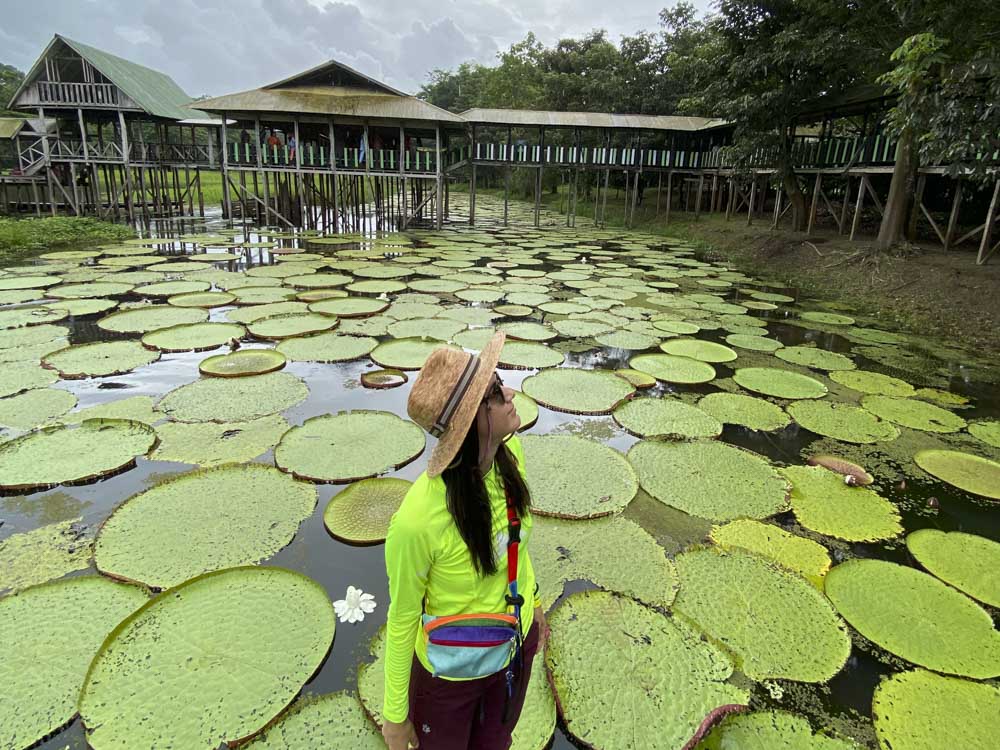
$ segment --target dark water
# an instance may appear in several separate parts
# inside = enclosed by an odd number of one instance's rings
[[[322,516],[328,500],[344,487],[318,484],[319,501],[313,515],[303,523],[293,542],[266,563],[298,570],[324,585],[331,600],[342,598],[349,584],[374,594],[378,608],[359,625],[339,624],[332,652],[304,692],[319,694],[356,687],[357,666],[367,658],[368,643],[385,620],[388,597],[382,546],[352,547],[333,539],[325,530]],[[895,669],[894,660],[858,637],[848,664],[826,687],[774,681],[771,692],[763,686],[754,686],[754,705],[799,710],[810,717],[815,728],[828,727],[875,746],[869,718],[873,690],[881,678]],[[0,498],[0,539],[48,523],[81,515],[88,526],[97,526],[123,500],[172,474],[191,470],[188,465],[140,459],[134,469],[90,485],[58,488],[21,497]],[[907,533],[923,527],[972,532],[1000,541],[1000,510],[940,483],[910,478],[903,489],[896,480],[880,477],[875,489],[899,505]],[[289,363],[285,370],[303,378],[310,390],[308,400],[284,413],[293,426],[314,415],[352,409],[381,409],[404,415],[410,383],[395,389],[371,390],[360,387],[360,374],[377,367],[367,359],[343,364]],[[197,364],[217,351],[163,355],[158,362],[125,375],[58,384],[77,395],[80,408],[137,395],[158,396],[198,377]],[[728,425],[721,438],[784,463],[803,463],[802,452],[818,437],[794,425],[775,433],[760,433]],[[678,513],[640,495],[626,513],[647,527],[671,553],[698,540],[707,528],[685,522]],[[625,452],[637,439],[619,429],[610,417],[580,417],[540,408],[540,419],[530,432],[570,431],[586,434]],[[751,313],[769,320],[769,334],[787,345],[811,342],[831,351],[849,352],[853,344],[835,332],[809,329],[783,322],[787,313],[779,310]],[[966,419],[1000,416],[1000,388],[966,378],[960,360],[941,362],[955,372],[947,387],[972,399],[972,408],[958,411]],[[911,562],[900,539],[887,544],[829,544],[834,563],[853,556],[877,557],[905,563]],[[638,353],[594,347],[581,354],[567,354],[566,366],[609,368],[627,367],[628,359]],[[78,721],[39,746],[48,750],[86,748],[82,726]],[[93,324],[99,315],[71,321],[71,342],[78,343],[111,338]],[[160,230],[169,234],[222,230],[217,222],[193,225],[162,225]],[[659,386],[645,393],[706,393],[718,390],[713,386]],[[417,477],[434,442],[430,437],[424,457],[393,474],[411,480]],[[505,382],[517,388],[531,371],[508,370],[503,373]],[[886,367],[855,354],[858,368],[886,371]],[[575,747],[559,728],[552,746],[564,750]],[[782,526],[802,533],[790,512],[775,519]],[[721,341],[725,331],[706,331],[698,336]],[[732,374],[729,365],[715,365],[720,379]],[[225,308],[212,310],[211,320],[222,320]],[[566,588],[568,593],[590,585],[581,581]],[[256,459],[270,464],[271,452]],[[795,290],[769,289],[796,296]],[[936,509],[927,502],[933,497],[938,501]]]

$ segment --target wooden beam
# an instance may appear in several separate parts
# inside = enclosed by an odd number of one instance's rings
[[[747,226],[751,226],[757,186],[757,177],[756,173],[753,173],[752,178],[751,190],[748,203]]]
[[[812,234],[815,223],[819,199],[822,192],[822,173],[817,173],[815,179],[813,192],[808,220],[806,235],[807,237],[812,236]]]
[[[982,265],[997,251],[998,247],[992,244],[993,228],[997,215],[998,202],[1000,202],[1000,179],[998,179],[995,184],[993,195],[988,210],[985,224],[979,250],[977,256],[977,265]]]
[[[948,224],[943,243],[946,251],[950,249],[952,241],[959,217],[963,188],[963,184],[960,177],[956,179],[955,190]]]
[[[850,236],[848,240],[854,241],[860,221],[867,180],[867,175],[862,174],[860,181]]]

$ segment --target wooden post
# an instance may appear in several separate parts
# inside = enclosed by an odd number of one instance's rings
[[[736,194],[734,177],[731,173],[728,179],[728,190],[725,217],[725,221],[729,221],[735,209],[735,204]]]
[[[806,233],[807,237],[812,235],[813,230],[815,223],[819,199],[822,188],[822,172],[817,172],[815,178],[813,193],[810,208]]]
[[[476,195],[476,127],[473,123],[471,128],[470,165],[469,200],[469,223],[472,227],[475,221]]]
[[[200,166],[195,166],[195,178],[197,183],[199,206],[199,215],[203,218],[205,217],[204,197],[201,180]]]
[[[228,162],[228,157],[227,114],[226,112],[221,112],[221,128],[220,133],[222,157],[221,161],[222,165],[223,210],[224,219],[225,218],[232,222],[232,204],[229,189]]]
[[[959,215],[963,189],[963,184],[960,176],[956,180],[955,192],[953,198],[951,210],[944,242],[944,250],[949,250],[953,239]]]
[[[718,189],[718,172],[716,171],[713,175],[711,193],[710,207],[709,212],[714,213],[718,211],[718,198],[719,194]]]
[[[308,215],[306,205],[306,196],[301,165],[301,158],[302,148],[300,140],[299,119],[296,117],[293,122],[293,129],[295,141],[295,147],[294,151],[295,161],[296,186],[299,209],[299,222],[300,226],[304,226],[308,224]],[[370,144],[368,144],[368,155],[366,158],[366,168],[371,159],[370,150]],[[367,123],[365,127],[366,142],[367,144]]]
[[[850,175],[846,173],[845,178],[844,193],[842,201],[840,219],[838,227],[838,234],[842,235],[846,233],[846,220],[849,201],[850,187]]]
[[[860,222],[861,214],[866,187],[867,178],[867,174],[862,174],[860,179],[858,192],[849,240],[853,242]]]
[[[536,176],[535,187],[534,227],[540,227],[540,207],[542,187],[542,182],[543,166],[545,158],[545,137],[544,126],[540,126],[539,131],[540,136],[539,147],[539,158]]]
[[[668,171],[667,193],[666,200],[665,223],[669,225],[671,212],[672,196],[672,184],[673,170]]]
[[[513,161],[512,142],[512,127],[507,127],[507,164],[505,168],[504,201],[504,216],[503,223],[505,227],[508,226],[508,215],[509,193],[511,174],[511,165]]]
[[[436,179],[436,229],[440,230],[443,225],[443,172],[442,165],[441,132],[439,123],[435,128]]]
[[[698,191],[695,204],[695,219],[697,220],[700,216],[704,184],[705,178],[703,170],[700,173],[698,184]]]
[[[332,225],[335,233],[339,231],[340,219],[338,203],[338,178],[336,160],[335,125],[333,120],[331,119],[328,126],[329,131],[331,169],[331,189],[333,212]]]
[[[747,220],[747,226],[750,226],[752,222],[753,210],[756,198],[757,178],[756,173],[752,173],[752,181],[749,202]]]
[[[659,213],[660,199],[660,195],[662,188],[662,171],[658,173],[657,192],[655,206],[654,218],[657,218]]]
[[[989,207],[977,257],[977,265],[984,264],[997,248],[992,246],[993,227],[997,213],[998,203],[998,199],[1000,199],[1000,180],[997,180]]]
[[[927,179],[926,174],[919,174],[918,176],[906,229],[906,237],[911,242],[915,241],[918,220],[923,206],[922,201]]]

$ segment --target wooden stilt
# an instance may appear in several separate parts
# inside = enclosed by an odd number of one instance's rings
[[[844,191],[841,208],[838,233],[842,235],[846,233],[846,228],[847,214],[849,202],[850,190],[850,175],[845,175]]]
[[[822,173],[818,172],[815,177],[813,192],[807,226],[806,236],[812,236],[813,229],[815,224],[819,198],[822,191]]]
[[[700,216],[705,178],[704,171],[701,171],[699,176],[695,206],[695,219],[697,220]]]
[[[753,172],[747,218],[747,226],[750,226],[752,222],[753,213],[756,196],[757,182],[757,174]]]
[[[955,187],[949,219],[943,245],[945,251],[949,250],[953,239],[959,216],[962,198],[963,188],[963,183],[960,176],[955,181]]]
[[[977,257],[977,265],[985,264],[988,259],[995,253],[1000,245],[993,246],[992,241],[994,223],[996,219],[998,207],[998,199],[1000,199],[1000,180],[996,180],[993,195],[989,207]]]
[[[867,179],[867,175],[862,174],[860,179],[858,192],[849,240],[854,241],[860,222]]]

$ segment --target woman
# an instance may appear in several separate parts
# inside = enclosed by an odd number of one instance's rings
[[[511,436],[521,424],[512,402],[513,390],[504,386],[495,370],[505,335],[499,331],[478,356],[446,347],[436,349],[427,360],[413,386],[408,402],[409,417],[438,439],[427,468],[414,483],[391,522],[385,548],[390,596],[386,640],[383,733],[390,750],[420,747],[424,750],[506,750],[521,710],[535,652],[544,641],[545,622],[526,545],[531,533],[530,497],[524,480],[523,453],[518,439]],[[421,617],[479,613],[508,613],[508,497],[521,523],[521,538],[517,558],[517,585],[527,601],[521,610],[522,658],[510,663],[515,678],[508,691],[507,669],[471,680],[433,676]]]

